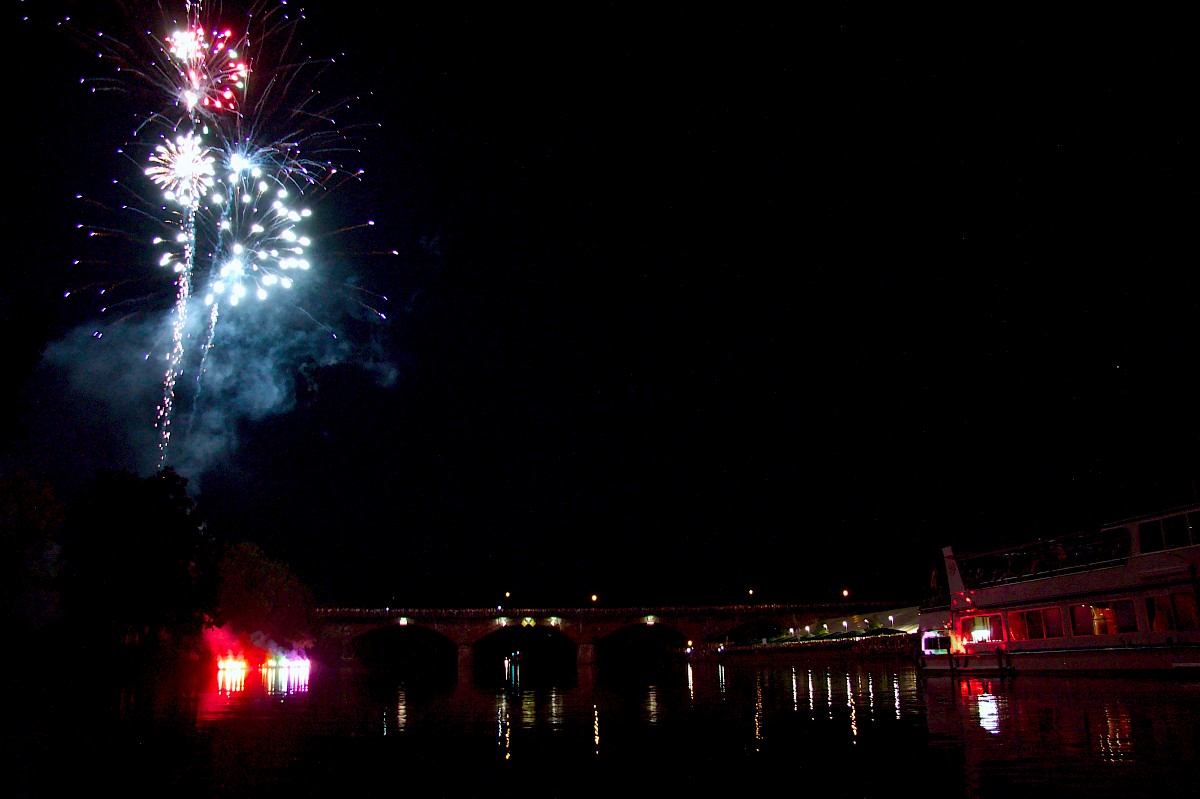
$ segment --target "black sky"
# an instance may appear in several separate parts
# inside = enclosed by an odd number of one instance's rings
[[[319,218],[329,228],[373,218],[375,227],[328,240],[325,279],[303,307],[342,333],[335,347],[320,326],[282,308],[270,324],[233,320],[211,367],[242,387],[255,378],[281,394],[254,409],[228,401],[208,451],[179,464],[215,526],[292,564],[328,604],[491,604],[510,590],[518,603],[575,603],[594,591],[616,604],[670,602],[826,600],[841,588],[902,600],[924,593],[940,546],[976,550],[1197,500],[1200,469],[1195,358],[1200,301],[1195,252],[1195,58],[1183,24],[1171,18],[911,15],[838,5],[785,17],[766,5],[709,13],[684,5],[649,12],[634,3],[545,8],[438,4],[385,10],[351,1],[310,3],[299,31],[309,55],[338,55],[332,91],[363,95],[365,180],[324,199]],[[136,335],[89,339],[95,308],[62,301],[89,268],[76,195],[136,177],[104,138],[134,110],[80,86],[92,56],[44,24],[55,15],[27,1],[11,26],[48,69],[25,72],[15,88],[22,140],[12,181],[25,197],[5,214],[13,246],[0,300],[8,340],[5,457],[66,484],[100,465],[153,470],[154,374],[131,358]],[[387,323],[372,321],[352,300],[386,294]]]

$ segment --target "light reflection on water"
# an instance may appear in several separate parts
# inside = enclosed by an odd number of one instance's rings
[[[407,692],[403,687],[397,688],[397,696],[395,716],[395,731],[402,732],[407,728]],[[384,735],[388,734],[387,719],[386,714],[384,714]]]
[[[310,664],[306,661],[298,663],[289,663],[281,665],[265,666],[260,669],[264,690],[269,696],[286,696],[307,691],[310,672]]]
[[[247,671],[245,668],[220,668],[217,673],[217,694],[226,696],[244,691]]]
[[[1131,761],[1134,754],[1132,744],[1133,739],[1132,720],[1128,711],[1123,705],[1105,706],[1104,713],[1106,724],[1099,733],[1099,749],[1102,759],[1107,762],[1116,763]]]
[[[192,687],[167,681],[120,692],[115,735],[67,734],[26,755],[54,752],[54,761],[99,757],[122,758],[131,740],[155,766],[158,784],[237,785],[239,790],[302,789],[305,795],[338,792],[411,769],[447,775],[440,796],[502,795],[543,796],[589,796],[624,792],[624,784],[701,796],[725,794],[753,774],[757,788],[808,786],[820,796],[891,796],[922,784],[950,796],[992,796],[1008,791],[1055,792],[1058,797],[1160,797],[1193,794],[1200,758],[1200,682],[1107,678],[923,679],[906,663],[835,664],[737,661],[681,665],[676,672],[614,682],[592,669],[581,669],[564,683],[521,684],[518,673],[493,685],[470,680],[433,684],[315,669],[310,673],[275,669],[222,673]],[[80,720],[101,727],[103,718]]]

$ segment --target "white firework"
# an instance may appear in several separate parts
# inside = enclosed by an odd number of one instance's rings
[[[178,136],[174,141],[167,139],[164,143],[156,146],[154,153],[149,159],[153,166],[146,169],[145,174],[162,189],[166,198],[185,207],[195,207],[212,187],[215,179],[215,158],[211,153],[211,148],[204,145],[199,135],[192,133]]]
[[[214,255],[214,268],[205,301],[210,306],[224,298],[233,306],[248,295],[265,301],[273,290],[291,288],[294,279],[291,272],[309,270],[310,264],[304,254],[311,243],[300,226],[312,214],[308,208],[297,209],[291,205],[290,191],[285,181],[287,170],[260,165],[258,158],[234,152],[228,159],[229,172],[224,187],[229,196],[214,193],[211,203],[221,209],[218,225],[220,231],[218,252]]]

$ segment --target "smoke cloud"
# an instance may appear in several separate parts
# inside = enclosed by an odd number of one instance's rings
[[[341,364],[359,365],[380,387],[394,384],[399,370],[373,335],[341,335],[324,317],[362,333],[352,309],[340,307],[335,293],[312,291],[315,307],[273,300],[220,309],[210,344],[208,310],[196,302],[189,311],[183,372],[176,379],[170,439],[162,456],[160,430],[156,427],[157,409],[162,402],[173,316],[172,311],[100,328],[81,325],[45,347],[37,372],[25,388],[21,441],[10,458],[68,487],[88,479],[98,468],[116,468],[147,476],[161,466],[173,467],[194,486],[200,475],[236,457],[240,425],[294,410],[297,400],[296,386],[305,369]]]

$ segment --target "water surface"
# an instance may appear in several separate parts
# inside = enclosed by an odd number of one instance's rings
[[[150,673],[130,682],[80,673],[58,685],[39,683],[34,674],[12,687],[21,712],[12,717],[13,782],[20,796],[70,796],[79,789],[114,789],[126,796],[260,796],[583,797],[616,795],[729,796],[780,790],[814,796],[891,797],[916,793],[944,796],[1174,797],[1200,795],[1200,681],[1153,678],[1019,676],[1011,680],[923,678],[906,662],[814,662],[744,658],[723,663],[683,664],[650,672],[579,669],[566,676],[539,674],[526,665],[472,679],[399,678],[326,668],[315,662],[307,675],[251,671],[240,680],[218,680],[217,673]]]

